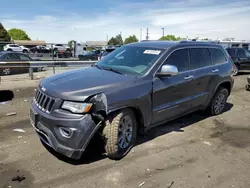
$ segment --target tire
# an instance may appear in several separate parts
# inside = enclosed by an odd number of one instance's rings
[[[28,53],[28,50],[24,50],[21,52],[25,53]]]
[[[2,74],[5,75],[10,75],[11,71],[10,68],[5,68],[2,70]]]
[[[7,49],[7,51],[14,51],[11,49]]]
[[[228,89],[221,87],[219,87],[216,93],[212,99],[210,104],[207,109],[207,113],[208,111],[209,115],[213,115],[212,116],[221,114],[223,112],[227,99],[229,95],[229,93]]]
[[[249,91],[250,91],[250,85],[248,83],[246,86],[246,90]]]
[[[132,110],[128,109],[124,109],[116,113],[109,115],[104,124],[104,128],[102,134],[105,140],[104,141],[105,150],[107,155],[110,159],[117,160],[122,159],[131,149],[134,145],[136,141],[137,133],[137,124],[135,116]],[[125,135],[126,133],[124,128],[126,127],[129,126],[129,130],[127,127],[127,134],[130,134],[126,136]]]

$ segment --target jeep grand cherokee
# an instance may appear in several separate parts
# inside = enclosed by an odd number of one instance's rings
[[[213,43],[185,41],[177,42],[155,41],[147,41],[125,45],[115,50],[93,66],[70,71],[54,75],[41,81],[31,106],[30,119],[41,140],[56,151],[70,158],[79,159],[94,135],[98,132],[102,135],[107,156],[112,159],[119,159],[125,156],[135,144],[138,132],[145,132],[151,128],[187,114],[199,110],[205,110],[213,115],[222,113],[233,84],[233,65],[228,55],[222,46]]]

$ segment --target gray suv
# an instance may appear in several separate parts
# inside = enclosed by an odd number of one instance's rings
[[[184,41],[178,42],[156,41],[146,41],[125,45],[115,50],[106,57],[91,67],[74,70],[52,76],[41,81],[36,94],[33,100],[30,112],[30,120],[41,140],[56,151],[70,158],[79,159],[95,134],[101,133],[107,156],[111,159],[120,159],[126,155],[135,144],[138,133],[143,133],[151,128],[200,109],[214,115],[222,113],[233,86],[233,65],[227,52],[219,45],[207,42],[200,42]]]

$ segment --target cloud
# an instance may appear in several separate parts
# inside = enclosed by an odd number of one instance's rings
[[[60,9],[54,9],[51,14],[39,15],[35,15],[28,19],[20,19],[12,17],[8,19],[4,16],[0,17],[5,27],[9,29],[14,27],[24,29],[30,36],[33,39],[45,40],[47,42],[65,43],[72,39],[79,41],[98,40],[106,40],[106,36],[112,37],[121,32],[124,37],[134,34],[139,38],[140,36],[140,29],[143,29],[143,39],[145,38],[147,26],[149,30],[150,39],[158,39],[162,34],[161,28],[165,27],[165,34],[172,34],[184,37],[194,37],[198,36],[203,37],[207,37],[215,39],[218,37],[233,37],[237,39],[250,39],[248,32],[250,29],[249,21],[250,17],[250,2],[246,1],[237,2],[237,3],[228,1],[223,4],[216,1],[205,1],[199,0],[177,1],[155,0],[154,2],[140,3],[126,3],[121,5],[117,3],[113,3],[113,7],[109,8],[109,10],[103,13],[96,12],[89,15],[84,13],[67,12],[64,16]]]

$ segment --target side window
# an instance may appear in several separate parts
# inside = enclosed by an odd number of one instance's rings
[[[20,59],[20,60],[27,61],[31,60],[30,57],[23,54],[18,54],[18,55]]]
[[[191,63],[190,65],[191,69],[195,69],[204,67],[212,65],[211,64],[211,58],[209,50],[206,48],[191,48],[190,51]]]
[[[19,59],[15,54],[9,53],[11,54],[7,54],[4,56],[4,60],[19,60]]]
[[[189,56],[188,49],[181,49],[179,50],[178,50],[172,53],[165,62],[164,65],[168,64],[169,65],[173,65],[177,67],[179,72],[183,72],[184,71],[189,70]]]
[[[213,48],[211,48],[209,49],[211,53],[212,59],[213,64],[220,64],[226,62],[227,60],[224,54],[221,49]]]
[[[237,57],[242,57],[242,58],[246,57],[246,54],[244,50],[242,49],[237,49],[237,53],[236,51],[237,55]]]

